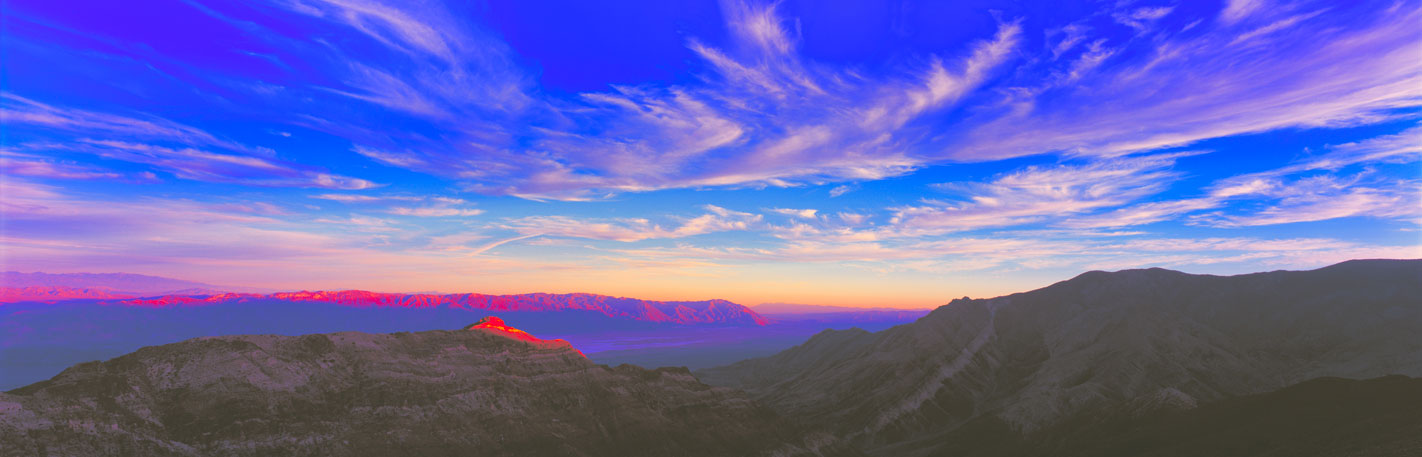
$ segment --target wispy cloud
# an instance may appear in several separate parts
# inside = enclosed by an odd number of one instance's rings
[[[534,151],[518,151],[509,130],[471,132],[467,141],[428,141],[412,137],[402,146],[379,134],[355,145],[355,152],[383,164],[466,180],[470,190],[540,199],[586,200],[612,192],[647,191],[667,188],[762,185],[780,186],[896,176],[916,169],[924,161],[906,154],[899,129],[909,122],[952,105],[981,85],[1010,57],[1022,30],[1018,23],[1003,23],[997,35],[973,45],[962,61],[935,58],[927,65],[875,80],[803,61],[797,52],[797,38],[773,6],[730,1],[724,8],[734,40],[732,49],[715,48],[694,40],[688,44],[713,72],[693,84],[666,87],[617,85],[612,91],[581,93],[577,98],[538,105],[562,106],[557,124],[532,129]],[[322,14],[326,7],[302,11],[358,27],[387,45],[424,58],[439,58],[445,48],[480,46],[489,38],[479,33],[429,35],[422,32],[443,21],[426,15],[399,15],[365,4],[340,6],[348,15]],[[444,115],[429,106],[442,88],[458,82],[405,77],[410,87],[401,86],[372,69],[361,70],[385,90],[367,92],[391,94],[389,104],[437,123]],[[495,74],[509,93],[522,93],[523,77],[500,56],[474,62],[447,63],[457,68],[476,67]],[[503,123],[516,114],[483,111],[477,116]],[[506,52],[498,43],[493,54]],[[385,28],[370,27],[368,23],[386,24]]]
[[[1233,23],[1241,20],[1259,10],[1266,7],[1268,0],[1228,0],[1224,8],[1219,15],[1222,22],[1229,23]]]
[[[1376,11],[1347,25],[1329,22],[1329,15],[1307,15],[1252,38],[1250,47],[1231,44],[1244,32],[1224,25],[1198,33],[1177,33],[1160,29],[1159,40],[1148,44],[1153,50],[1143,56],[1113,60],[1112,64],[1080,78],[1072,87],[1045,91],[1041,82],[1021,80],[999,116],[983,116],[970,122],[967,136],[943,139],[944,155],[961,160],[985,160],[1065,150],[1086,155],[1109,155],[1187,144],[1206,139],[1281,128],[1356,125],[1391,118],[1393,109],[1418,106],[1422,96],[1422,65],[1415,57],[1415,39],[1407,32],[1422,15],[1415,7],[1388,12]]]
[[[15,146],[18,151],[68,151],[92,154],[104,158],[148,165],[182,179],[211,182],[229,182],[263,186],[308,187],[335,189],[364,189],[380,186],[372,181],[329,173],[315,167],[301,165],[276,158],[274,150],[247,146],[219,138],[202,130],[151,116],[140,118],[80,109],[56,107],[9,94],[0,94],[7,123],[63,133],[71,136],[70,141],[22,143]],[[37,162],[29,161],[24,169],[35,174],[41,171]]]
[[[574,218],[563,216],[535,216],[506,221],[501,227],[526,235],[543,235],[629,242],[651,239],[680,238],[716,232],[749,229],[751,225],[762,220],[760,215],[734,211],[706,204],[707,214],[683,220],[677,225],[669,227],[644,219],[636,218],[603,220]]]
[[[814,209],[804,209],[782,208],[772,208],[770,211],[784,215],[804,219],[816,219],[817,217],[818,210]]]
[[[464,208],[440,207],[395,207],[387,211],[392,214],[408,216],[433,217],[472,216],[476,216],[484,213],[482,209]]]
[[[1288,45],[1320,28],[1309,23],[1326,19],[1309,10],[1243,32],[1225,22],[1204,33],[1179,34],[1160,25],[1173,11],[1168,8],[1127,8],[1114,13],[1117,20],[1146,32],[1129,39],[1100,35],[1080,24],[1066,25],[1045,59],[1023,54],[1021,24],[1004,21],[994,35],[947,54],[967,54],[957,59],[929,56],[925,65],[873,78],[811,62],[800,56],[796,31],[774,6],[730,1],[723,7],[734,45],[724,50],[693,40],[688,44],[713,72],[696,83],[665,87],[619,86],[612,91],[583,93],[560,115],[570,123],[533,131],[538,154],[515,153],[483,140],[463,149],[421,142],[414,153],[359,146],[358,152],[384,164],[468,179],[470,190],[543,199],[588,199],[613,193],[684,187],[765,185],[776,186],[876,179],[903,174],[943,160],[984,160],[1064,151],[1086,155],[1114,155],[1192,143],[1205,139],[1293,126],[1335,126],[1386,119],[1388,110],[1418,105],[1419,63],[1407,57],[1407,25],[1416,12],[1368,18],[1366,28],[1331,27],[1307,49]],[[1255,13],[1258,4],[1232,4],[1225,17],[1237,19]],[[972,96],[976,114],[965,117],[945,114]],[[1262,55],[1252,47],[1235,46],[1241,38],[1277,52]],[[962,135],[934,135],[924,123]],[[1126,47],[1149,47],[1149,52],[1120,53]]]
[[[58,162],[27,154],[22,154],[4,150],[0,150],[0,174],[16,175],[60,179],[116,179],[123,178],[121,174],[92,167],[77,164]]]
[[[922,205],[897,208],[891,222],[903,234],[938,233],[992,227],[1003,227],[1044,221],[1122,205],[1161,192],[1177,175],[1169,169],[1180,156],[1198,153],[1190,152],[1151,155],[1090,162],[1082,165],[1061,165],[1046,167],[1032,167],[1003,175],[984,183],[947,183],[939,185],[940,189],[961,194],[961,199],[951,201],[928,200]]]
[[[463,217],[482,215],[485,210],[474,208],[469,208],[466,200],[459,198],[434,195],[356,194],[314,194],[311,198],[338,202],[365,207],[376,206],[386,206],[382,211],[394,215],[421,217]],[[419,203],[424,206],[409,206],[410,203]],[[389,205],[397,202],[401,205]]]
[[[423,200],[425,197],[412,196],[378,195],[356,194],[319,194],[310,196],[311,198],[341,202],[346,203],[360,203],[390,201],[414,201]]]
[[[1276,201],[1259,210],[1241,214],[1217,212],[1192,217],[1191,221],[1199,224],[1221,227],[1256,226],[1315,221],[1358,216],[1385,218],[1422,218],[1422,180],[1407,180],[1386,183],[1385,187],[1370,187],[1357,184],[1361,176],[1347,180],[1325,175],[1306,178],[1270,189],[1262,194]]]
[[[1135,31],[1125,36],[1086,17],[1065,17],[1044,32],[1045,45],[1030,44],[1023,18],[1003,17],[991,34],[883,68],[865,69],[814,61],[801,51],[797,22],[772,3],[729,0],[721,5],[729,40],[721,46],[690,36],[686,45],[699,59],[691,77],[674,84],[621,84],[602,91],[567,94],[539,90],[535,71],[485,25],[459,19],[472,16],[458,4],[410,5],[372,0],[303,0],[278,3],[278,7],[329,34],[348,36],[348,42],[296,40],[256,24],[205,11],[319,65],[320,74],[288,86],[328,106],[368,102],[394,111],[377,119],[344,108],[293,117],[288,122],[349,139],[351,151],[376,163],[458,180],[467,191],[541,199],[580,200],[673,188],[789,186],[871,180],[903,175],[933,164],[1049,154],[1110,157],[1245,133],[1292,127],[1355,125],[1396,117],[1396,109],[1418,106],[1422,96],[1422,64],[1416,59],[1414,26],[1422,17],[1417,8],[1363,8],[1340,16],[1315,8],[1275,6],[1260,0],[1231,1],[1210,17],[1181,18],[1198,12],[1161,7],[1119,6],[1102,13]],[[171,122],[66,111],[16,96],[9,98],[17,119],[31,124],[182,139],[194,149],[243,150],[241,146]],[[402,128],[384,128],[391,119]],[[838,196],[852,187],[835,187]]]
[[[227,182],[261,186],[302,187],[354,190],[374,188],[381,185],[367,180],[328,173],[313,167],[299,165],[273,158],[249,155],[217,153],[189,147],[170,147],[153,144],[124,141],[81,138],[74,142],[63,144],[54,143],[25,145],[35,150],[63,150],[90,153],[104,158],[149,165],[156,170],[166,172],[182,179],[209,182]]]
[[[853,243],[802,241],[775,248],[710,248],[682,245],[672,248],[650,248],[617,250],[628,256],[662,259],[694,259],[723,262],[830,263],[883,272],[904,271],[944,272],[993,271],[1024,269],[1116,269],[1160,266],[1176,268],[1227,263],[1249,263],[1300,268],[1311,268],[1352,258],[1411,257],[1422,255],[1422,247],[1403,248],[1375,246],[1327,238],[1157,238],[1137,236],[1090,238],[1065,237],[1048,231],[1027,231],[1008,237],[958,237],[947,239],[904,242],[863,242]]]
[[[120,138],[160,139],[198,146],[207,146],[233,150],[253,152],[259,151],[227,140],[220,139],[203,130],[152,116],[134,117],[81,109],[52,106],[11,93],[0,93],[0,110],[7,122],[19,125],[30,125],[62,131],[80,133],[97,136],[110,136]]]
[[[509,48],[486,31],[455,19],[454,13],[436,5],[412,8],[407,4],[357,0],[299,0],[279,4],[293,12],[325,20],[350,28],[403,56],[402,65],[393,68],[372,65],[338,47],[327,49],[345,57],[349,67],[340,75],[349,89],[327,89],[336,93],[418,115],[450,120],[455,117],[496,112],[518,112],[534,101],[525,93],[530,84],[527,74],[515,64]]]
[[[1414,217],[1422,213],[1417,180],[1372,177],[1366,168],[1351,176],[1340,176],[1332,173],[1353,166],[1410,163],[1422,163],[1422,128],[1414,127],[1397,134],[1380,136],[1364,141],[1331,146],[1324,153],[1304,158],[1279,168],[1222,179],[1210,185],[1204,195],[1184,199],[1147,202],[1099,214],[1072,218],[1059,224],[1066,227],[1087,228],[1118,227],[1146,224],[1179,218],[1191,213],[1222,208],[1234,202],[1254,201],[1264,204],[1244,214],[1228,214],[1222,210],[1189,217],[1191,223],[1222,227],[1251,226],[1311,221],[1357,216],[1392,218]]]

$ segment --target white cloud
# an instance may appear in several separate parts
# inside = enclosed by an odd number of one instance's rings
[[[1391,182],[1385,187],[1373,187],[1358,185],[1356,181],[1347,181],[1327,175],[1302,179],[1270,190],[1265,194],[1278,202],[1262,209],[1242,214],[1232,214],[1218,212],[1192,217],[1191,221],[1198,224],[1219,227],[1255,226],[1305,222],[1360,216],[1383,218],[1413,218],[1422,217],[1422,181],[1416,180]]]
[[[803,209],[781,208],[772,208],[770,211],[784,215],[804,219],[816,219],[818,210],[814,209]]]
[[[327,194],[310,195],[311,198],[349,203],[367,203],[400,201],[401,202],[429,201],[444,205],[455,205],[467,203],[465,199],[433,195],[399,195],[385,194],[381,195],[363,194]]]
[[[455,3],[411,5],[369,0],[300,0],[281,4],[331,34],[354,33],[350,38],[397,54],[388,60],[373,59],[331,42],[295,42],[260,26],[223,18],[312,60],[328,59],[314,91],[294,88],[334,104],[363,100],[403,112],[374,119],[342,108],[319,114],[331,119],[297,116],[290,123],[350,139],[353,151],[376,162],[458,180],[464,190],[537,199],[580,200],[673,188],[821,185],[899,176],[932,164],[1049,154],[1110,157],[1245,133],[1292,127],[1354,125],[1388,119],[1422,99],[1422,65],[1416,57],[1414,26],[1422,18],[1416,9],[1361,8],[1340,16],[1253,0],[1228,2],[1216,21],[1198,17],[1188,34],[1175,24],[1200,13],[1163,6],[1119,6],[1103,13],[1138,31],[1126,36],[1087,17],[1070,17],[1044,31],[1026,29],[1024,18],[1003,18],[993,33],[931,55],[910,56],[889,67],[859,68],[812,60],[800,52],[799,22],[773,3],[729,1],[721,5],[730,40],[722,47],[691,37],[686,44],[701,62],[677,84],[616,85],[606,90],[564,95],[537,89],[536,71],[523,66],[512,49]],[[109,123],[110,127],[198,135],[173,124]],[[1041,35],[1043,46],[1024,46],[1024,40]],[[852,188],[834,187],[830,195],[840,195]]]
[[[424,217],[441,217],[464,216],[475,216],[485,213],[480,209],[438,207],[395,207],[388,210],[389,213],[398,215]]]
[[[1267,6],[1267,0],[1227,0],[1226,7],[1220,12],[1220,19],[1227,24],[1236,22]]]
[[[277,159],[269,148],[251,147],[219,138],[202,130],[148,115],[134,117],[47,105],[5,92],[0,98],[7,104],[0,112],[10,124],[58,132],[69,137],[63,142],[19,144],[16,149],[43,151],[63,150],[93,154],[104,158],[148,165],[183,179],[211,182],[230,182],[261,186],[326,188],[331,189],[366,189],[380,186],[372,181],[328,173],[316,168]],[[41,173],[40,164],[31,162],[23,167],[24,172]],[[62,171],[52,166],[48,173],[55,174]],[[17,170],[21,170],[20,163],[11,163]],[[70,177],[77,176],[71,166]]]
[[[628,242],[655,239],[680,238],[723,231],[746,230],[762,220],[761,216],[748,213],[734,211],[712,205],[706,205],[707,214],[682,220],[678,226],[668,227],[640,218],[606,219],[583,219],[564,216],[535,216],[509,220],[499,226],[511,230],[524,235],[542,235]]]
[[[17,175],[59,179],[117,179],[122,178],[121,174],[92,167],[69,163],[56,162],[32,155],[16,153],[0,149],[0,174],[9,175]]]
[[[1239,32],[1227,26],[1200,33],[1169,35],[1149,44],[1155,51],[1131,59],[1113,60],[1109,71],[1097,70],[1066,89],[1048,90],[1040,84],[1023,83],[1001,110],[980,116],[959,127],[966,135],[944,138],[941,144],[944,157],[960,160],[991,160],[1057,151],[1088,155],[1110,155],[1190,144],[1201,140],[1288,127],[1327,127],[1366,124],[1392,118],[1395,109],[1418,106],[1422,97],[1422,59],[1417,59],[1411,29],[1422,17],[1422,10],[1406,9],[1387,14],[1377,11],[1342,24],[1326,13],[1252,38],[1253,46],[1231,46]],[[1298,24],[1327,20],[1336,21],[1304,28]]]
[[[1131,157],[1092,162],[1082,165],[1035,166],[999,176],[987,183],[950,183],[938,185],[940,189],[961,194],[961,198],[954,201],[929,200],[920,205],[897,208],[891,222],[892,230],[904,235],[917,235],[1035,223],[1100,209],[1120,206],[1161,191],[1177,177],[1170,169],[1178,157],[1197,153],[1191,152]]]
[[[206,146],[246,152],[256,152],[256,148],[251,148],[219,138],[203,130],[164,119],[140,113],[134,116],[129,116],[79,109],[52,106],[7,92],[2,92],[0,98],[5,104],[0,110],[7,123],[19,125],[30,125],[67,132],[74,132],[92,135],[166,140],[196,146]]]
[[[353,149],[354,152],[383,164],[399,167],[410,168],[425,165],[425,162],[416,155],[405,153],[396,153],[381,151],[357,145]]]
[[[1222,227],[1252,226],[1323,220],[1344,217],[1363,216],[1383,218],[1409,218],[1422,214],[1422,205],[1418,201],[1418,181],[1369,178],[1367,172],[1347,178],[1329,174],[1298,177],[1311,172],[1334,172],[1350,166],[1422,162],[1422,128],[1414,127],[1397,134],[1379,136],[1367,140],[1328,147],[1326,152],[1271,170],[1240,175],[1220,180],[1207,187],[1205,195],[1197,197],[1144,203],[1099,214],[1076,217],[1059,224],[1066,227],[1083,228],[1119,227],[1145,224],[1175,219],[1187,214],[1224,207],[1232,202],[1251,200],[1268,202],[1262,209],[1255,209],[1245,214],[1231,214],[1221,211],[1191,216],[1188,221],[1195,224]]]

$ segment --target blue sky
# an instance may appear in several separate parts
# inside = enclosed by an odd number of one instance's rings
[[[589,292],[657,298],[922,307],[963,295],[986,296],[1034,288],[1091,269],[1159,267],[1218,274],[1317,267],[1352,258],[1422,258],[1422,28],[1420,2],[1019,2],[685,2],[402,2],[297,0],[272,2],[7,2],[3,47],[3,264],[10,271],[137,272],[228,284],[285,288],[358,288],[390,291]]]

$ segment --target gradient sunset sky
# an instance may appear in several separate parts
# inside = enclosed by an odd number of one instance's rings
[[[917,307],[1036,288],[1089,270],[1158,267],[1217,274],[1318,267],[1352,258],[1422,258],[1422,2],[1128,2],[707,2],[160,1],[6,1],[3,46],[2,267],[14,271],[143,273],[219,284],[274,288],[507,293],[586,292],[647,298]]]

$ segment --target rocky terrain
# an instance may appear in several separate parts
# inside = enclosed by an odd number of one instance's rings
[[[234,293],[182,295],[121,299],[60,299],[0,304],[0,383],[0,389],[14,388],[45,379],[78,362],[115,357],[141,348],[207,336],[258,334],[298,335],[350,331],[377,333],[447,329],[454,323],[472,321],[491,312],[519,321],[519,326],[533,333],[566,337],[597,334],[614,336],[630,332],[660,332],[675,335],[679,327],[724,327],[724,333],[753,335],[769,322],[751,309],[725,300],[665,302],[587,294],[533,294],[511,295],[455,294],[398,294],[348,290],[328,292]],[[818,327],[772,348],[774,352],[802,341]],[[733,355],[715,362],[715,366],[741,359]],[[135,281],[111,280],[102,284],[127,285]],[[88,277],[57,275],[72,282]],[[64,297],[36,292],[30,296]],[[136,275],[113,275],[123,280]]]
[[[1264,393],[1318,377],[1371,378],[1392,374],[1422,376],[1422,287],[1422,261],[1353,261],[1313,271],[1263,273],[1226,277],[1186,274],[1162,269],[1092,272],[1034,291],[990,299],[957,299],[914,323],[878,332],[826,331],[799,346],[776,355],[696,372],[702,382],[744,389],[761,402],[808,427],[832,431],[876,455],[937,455],[963,443],[964,437],[983,436],[976,428],[990,423],[1000,439],[1025,443],[1048,436],[1076,419],[1132,407],[1148,413],[1207,404],[1241,396]]]
[[[1307,457],[1406,457],[1422,455],[1422,379],[1396,375],[1366,380],[1319,378],[1271,392],[1235,397],[1208,404],[1133,402],[1111,410],[1082,414],[1024,439],[1001,421],[991,417],[978,418],[944,437],[936,454],[987,457],[1032,456],[1115,457],[1274,456]],[[924,443],[904,443],[917,448]]]
[[[543,456],[788,455],[859,455],[827,435],[806,434],[737,391],[703,385],[684,369],[649,370],[629,365],[613,367],[593,364],[565,342],[540,339],[495,320],[486,320],[463,330],[384,334],[347,332],[294,337],[267,335],[208,337],[143,349],[111,360],[76,365],[52,379],[0,394],[0,456],[116,455],[151,456],[341,456],[538,455]]]
[[[12,389],[50,378],[75,363],[116,357],[145,347],[207,336],[258,334],[298,335],[350,331],[377,333],[447,329],[454,323],[474,321],[487,313],[498,313],[528,332],[568,339],[595,361],[613,365],[631,363],[647,367],[678,366],[701,368],[723,365],[750,357],[771,355],[802,342],[823,329],[860,327],[876,330],[911,321],[928,312],[847,311],[766,317],[731,302],[712,300],[697,302],[658,302],[584,294],[528,294],[515,296],[400,294],[344,291],[259,294],[220,294],[130,299],[62,299],[0,304],[0,390]]]
[[[1298,457],[1352,456],[1397,457],[1422,455],[1422,379],[1398,376],[1365,380],[1319,378],[1268,393],[1232,398],[1173,414],[1157,414],[1147,417],[1122,413],[1111,422],[1094,430],[1094,435],[1072,437],[1071,454],[1085,456],[1128,456],[1283,455]]]

